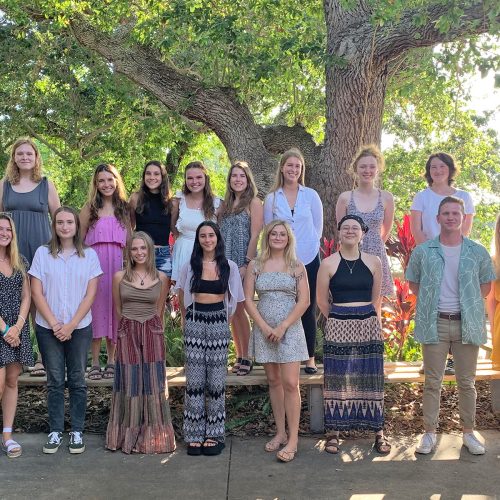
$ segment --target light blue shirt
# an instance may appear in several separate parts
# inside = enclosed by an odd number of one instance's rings
[[[34,256],[33,261],[28,273],[41,281],[43,294],[50,309],[59,322],[66,324],[72,320],[86,293],[89,281],[103,274],[96,252],[91,248],[84,248],[85,257],[79,257],[76,251],[64,259],[60,253],[55,258],[50,254],[47,246],[40,246]],[[92,320],[91,311],[89,311],[75,328],[80,329],[89,325]],[[37,310],[35,320],[38,325],[51,330],[51,327]]]
[[[486,343],[487,339],[484,302],[481,294],[480,285],[493,281],[495,276],[491,258],[486,249],[481,245],[469,239],[464,237],[462,243],[458,270],[459,294],[462,334],[462,344],[480,345]],[[444,258],[439,239],[439,236],[417,246],[412,253],[406,272],[406,279],[419,285],[414,334],[415,339],[422,344],[437,344],[439,340],[437,331],[438,305],[444,269]]]
[[[284,192],[282,188],[268,194],[265,199],[264,204],[264,223],[267,224],[274,220],[282,220],[290,224],[296,240],[296,253],[299,260],[306,265],[313,261],[319,251],[320,244],[320,240],[323,230],[323,206],[318,194],[315,190],[299,184],[298,192],[293,214],[293,216]]]

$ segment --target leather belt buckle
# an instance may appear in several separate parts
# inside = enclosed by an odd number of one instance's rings
[[[461,320],[461,314],[460,312],[456,313],[453,313],[439,312],[439,317],[443,319],[447,319],[448,321],[457,320]]]

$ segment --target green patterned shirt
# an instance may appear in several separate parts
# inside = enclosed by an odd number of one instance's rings
[[[487,339],[484,302],[481,294],[480,285],[493,281],[495,276],[491,258],[486,249],[481,245],[469,239],[464,237],[459,262],[459,295],[462,329],[462,343],[467,344],[480,345],[485,343]],[[439,342],[437,328],[438,304],[444,269],[444,258],[438,236],[417,246],[412,253],[405,276],[407,280],[419,284],[414,336],[417,341],[424,344],[435,344]]]

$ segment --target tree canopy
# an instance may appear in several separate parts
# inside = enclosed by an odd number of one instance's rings
[[[253,168],[260,188],[265,191],[274,176],[277,155],[294,145],[302,149],[307,163],[307,182],[319,191],[324,202],[327,233],[333,231],[335,195],[353,185],[345,170],[360,144],[380,141],[383,128],[396,136],[395,146],[388,152],[388,167],[383,186],[393,189],[406,209],[409,195],[418,189],[425,156],[438,147],[456,154],[463,167],[462,183],[477,186],[478,193],[498,188],[498,138],[487,129],[487,118],[465,111],[460,86],[466,72],[496,70],[499,62],[495,36],[499,32],[500,6],[497,1],[405,0],[305,0],[257,0],[250,3],[237,0],[112,1],[36,0],[28,4],[14,0],[0,0],[0,6],[6,14],[1,26],[3,117],[0,135],[4,147],[17,135],[33,134],[65,164],[84,164],[69,181],[86,175],[93,159],[112,159],[123,168],[137,168],[137,158],[157,157],[169,149],[178,160],[199,133],[213,132],[224,145],[230,161],[245,159]]]

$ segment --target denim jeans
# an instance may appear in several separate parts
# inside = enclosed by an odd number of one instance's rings
[[[156,268],[164,273],[170,278],[172,274],[172,261],[170,251],[170,246],[163,246],[161,247],[155,247],[155,262]]]
[[[71,430],[82,432],[84,427],[87,397],[87,388],[85,378],[85,373],[92,337],[91,325],[81,329],[74,329],[71,340],[61,342],[54,336],[53,331],[36,324],[36,336],[47,374],[47,404],[48,408],[50,432],[64,432],[64,408],[65,370],[67,374],[67,385],[69,391]]]

